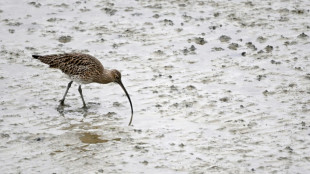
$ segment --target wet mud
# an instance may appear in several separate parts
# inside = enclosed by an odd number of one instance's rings
[[[189,173],[310,173],[310,89],[309,12],[310,2],[305,0],[295,1],[249,1],[245,0],[227,1],[165,1],[161,0],[107,1],[98,0],[90,1],[54,1],[13,0],[0,2],[0,173]],[[105,68],[119,70],[122,74],[122,80],[132,99],[134,110],[133,126],[127,126],[130,116],[130,107],[128,101],[121,88],[116,84],[101,85],[97,84],[83,85],[83,93],[88,109],[83,109],[78,90],[78,85],[73,82],[63,107],[58,107],[59,101],[62,97],[69,81],[59,70],[53,69],[31,58],[32,54],[52,54],[65,52],[80,52],[90,54],[98,58]]]

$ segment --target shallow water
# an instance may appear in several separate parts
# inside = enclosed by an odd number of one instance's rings
[[[296,1],[159,1],[87,1],[38,2],[29,0],[0,1],[0,103],[0,163],[1,173],[309,173],[310,151],[310,107],[309,14],[310,3],[304,0]],[[91,54],[99,59],[105,68],[121,70],[123,82],[133,101],[134,113],[133,126],[127,126],[130,116],[130,107],[127,98],[120,87],[115,84],[102,85],[96,84],[83,85],[83,93],[89,109],[82,109],[82,102],[77,90],[78,85],[73,83],[65,102],[66,106],[59,109],[58,104],[69,82],[59,70],[52,69],[38,61],[31,58],[32,54],[49,54],[75,51]]]

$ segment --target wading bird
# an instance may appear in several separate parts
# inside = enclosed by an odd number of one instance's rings
[[[49,65],[50,68],[57,68],[67,75],[71,80],[68,84],[67,88],[63,97],[60,101],[60,105],[64,105],[65,98],[71,85],[73,81],[79,84],[78,90],[82,99],[83,103],[83,107],[86,108],[86,106],[82,92],[81,84],[96,83],[105,84],[109,83],[114,82],[120,85],[124,91],[130,103],[131,109],[131,116],[129,124],[130,126],[133,118],[133,110],[132,103],[130,97],[123,84],[121,80],[121,74],[118,70],[114,69],[110,70],[105,69],[99,60],[94,57],[87,54],[75,53],[70,53],[68,54],[55,54],[42,56],[38,55],[32,55],[32,57],[39,60],[44,63]]]

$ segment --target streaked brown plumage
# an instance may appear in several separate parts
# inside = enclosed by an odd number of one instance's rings
[[[96,83],[105,84],[113,82],[117,83],[121,86],[128,98],[130,103],[131,109],[131,118],[129,124],[130,125],[132,121],[133,115],[133,109],[131,100],[121,80],[121,74],[118,70],[112,69],[114,70],[108,70],[104,68],[99,60],[94,57],[87,54],[75,53],[65,54],[55,54],[42,56],[36,55],[32,55],[32,57],[39,60],[44,63],[49,65],[51,68],[55,68],[59,69],[68,76],[71,80],[68,85],[65,93],[63,97],[60,101],[60,105],[64,105],[64,101],[68,91],[73,81],[77,82],[79,85],[79,92],[81,96],[83,103],[83,107],[86,108],[86,105],[82,93],[81,84]]]

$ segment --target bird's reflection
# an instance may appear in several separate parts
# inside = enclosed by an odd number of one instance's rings
[[[69,107],[71,106],[67,105],[57,105],[59,106],[55,109],[58,111],[59,115],[66,118],[70,116],[70,115],[79,116],[83,116],[83,119],[81,121],[88,116],[90,112],[89,110],[89,106],[87,107],[78,108],[74,109]]]

